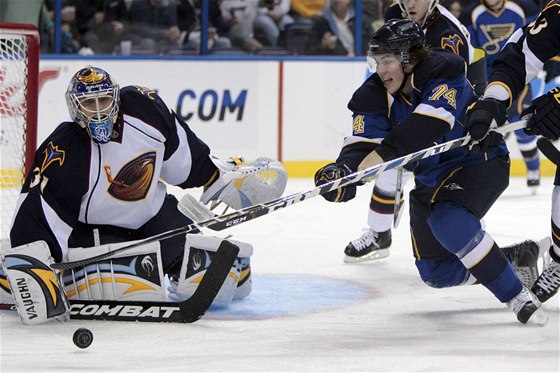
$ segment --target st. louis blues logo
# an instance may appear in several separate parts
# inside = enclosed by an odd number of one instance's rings
[[[111,167],[107,165],[103,167],[110,185],[107,192],[116,199],[131,202],[141,200],[145,198],[150,188],[155,170],[156,156],[156,152],[150,152],[142,155],[129,162],[118,172],[117,176],[113,178]]]
[[[8,270],[21,272],[32,278],[40,286],[41,290],[44,295],[46,304],[47,318],[53,317],[61,314],[65,312],[65,306],[63,296],[54,272],[42,262],[30,256],[18,254],[10,254],[5,257],[4,262],[5,266]],[[10,273],[10,279],[12,287],[18,287],[20,292],[24,293],[28,289],[29,285],[26,280],[25,275],[20,277]],[[35,313],[30,310],[34,307],[32,300],[28,298],[24,301],[24,306],[28,313]]]
[[[41,166],[40,173],[43,173],[46,168],[52,163],[57,162],[59,166],[62,166],[65,160],[65,151],[58,148],[58,146],[53,144],[53,142],[49,142],[46,148],[43,153],[44,153],[44,158]]]
[[[463,44],[463,40],[461,39],[459,35],[455,34],[454,35],[450,35],[441,39],[441,48],[450,50],[455,54],[459,55],[459,53],[460,45]]]

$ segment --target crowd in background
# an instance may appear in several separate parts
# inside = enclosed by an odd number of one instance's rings
[[[353,0],[208,0],[209,11],[207,49],[211,53],[283,54],[356,56],[354,35],[361,35],[361,48],[357,54],[364,55],[369,41],[375,30],[384,23],[385,11],[393,0],[361,0],[361,33],[355,33],[355,9]],[[60,15],[61,24],[60,53],[89,55],[96,54],[142,54],[148,55],[177,54],[196,54],[200,53],[201,27],[201,0],[61,0]],[[3,11],[0,20],[23,23],[35,23],[41,31],[41,48],[43,53],[54,53],[54,20],[55,0],[0,0]],[[515,2],[527,8],[527,3],[532,3],[531,11],[538,12],[541,5],[537,0],[440,0],[441,4],[465,24],[470,23],[470,12],[482,2],[491,6],[496,3]]]

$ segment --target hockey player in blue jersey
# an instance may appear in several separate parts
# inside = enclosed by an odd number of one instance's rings
[[[474,46],[484,49],[487,55],[487,73],[490,78],[492,71],[492,65],[499,52],[513,32],[521,28],[534,19],[540,10],[532,0],[484,0],[479,4],[468,8],[461,19],[462,23],[466,25],[471,35],[471,41]],[[540,163],[537,145],[537,137],[528,135],[521,129],[515,131],[516,139],[527,169],[527,184],[531,189],[540,185]],[[526,85],[516,101],[511,105],[508,111],[508,121],[513,122],[519,121],[522,111],[531,104],[531,93],[530,86]]]
[[[469,34],[466,28],[446,9],[438,4],[438,0],[401,0],[387,10],[386,19],[395,18],[407,18],[418,22],[424,31],[427,44],[435,48],[441,48],[451,53],[461,56],[467,63],[467,76],[471,84],[482,94],[486,83],[486,65],[483,50],[474,48],[469,39]],[[401,191],[411,176],[411,172],[405,169],[392,170],[382,174],[376,181],[371,196],[368,213],[367,226],[359,237],[349,242],[344,251],[344,262],[353,263],[384,258],[389,255],[392,235],[391,226],[396,224],[399,218],[394,216],[405,202],[397,191],[399,183]]]
[[[424,34],[416,22],[409,20],[390,20],[377,31],[371,41],[367,60],[376,66],[376,72],[355,91],[348,105],[354,116],[353,134],[345,138],[343,147],[336,161],[319,169],[315,175],[315,184],[320,185],[351,173],[428,147],[433,144],[461,137],[463,132],[461,124],[467,106],[475,100],[475,95],[465,76],[465,64],[463,59],[453,54],[430,48],[425,43]],[[480,220],[508,185],[509,175],[509,155],[503,140],[495,150],[485,153],[471,153],[465,148],[459,148],[422,160],[414,167],[415,187],[410,194],[410,223],[413,253],[416,259],[416,266],[423,281],[430,286],[439,288],[478,283],[482,284],[513,311],[520,322],[525,323],[530,319],[542,325],[547,319],[530,291],[522,284],[510,262],[488,233],[483,230]],[[323,195],[328,201],[341,202],[351,200],[356,194],[356,184]]]
[[[506,110],[522,91],[526,83],[533,79],[543,67],[544,62],[560,54],[560,0],[552,0],[545,5],[536,19],[524,28],[516,31],[495,60],[493,73],[482,100],[477,102],[469,111],[466,123],[466,129],[482,149],[492,148],[502,137],[492,129],[502,125],[506,120]],[[545,302],[557,293],[560,287],[560,168],[557,167],[552,196],[552,206],[551,227],[553,244],[549,251],[551,259],[532,288],[541,302]],[[528,122],[526,132],[531,135],[543,136],[553,140],[560,138],[560,89],[556,88],[533,100],[533,104],[526,112],[533,115]]]

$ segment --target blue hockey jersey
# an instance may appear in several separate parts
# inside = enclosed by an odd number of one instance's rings
[[[467,9],[465,12],[466,16],[462,17],[461,21],[466,25],[468,30],[471,35],[471,41],[473,46],[481,48],[485,50],[487,55],[487,73],[490,78],[493,63],[499,52],[513,33],[524,26],[535,18],[538,12],[537,6],[530,0],[517,0],[515,1],[505,0],[502,8],[498,11],[494,11],[485,5],[483,1],[472,9]]]
[[[355,91],[348,105],[353,114],[353,134],[345,138],[344,144],[336,163],[348,165],[354,171],[366,155],[375,150],[387,161],[419,150],[463,136],[463,128],[462,124],[467,106],[475,100],[474,92],[465,77],[465,61],[460,57],[437,48],[429,59],[416,66],[411,78],[414,90],[411,98],[407,98],[399,93],[392,95],[387,92],[378,74],[374,74]],[[430,187],[436,187],[450,172],[459,167],[480,163],[498,155],[509,154],[503,141],[498,149],[490,153],[471,153],[465,148],[459,148],[419,161],[414,170],[415,181]]]

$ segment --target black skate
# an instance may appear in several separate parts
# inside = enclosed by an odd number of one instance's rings
[[[545,267],[542,273],[531,289],[540,302],[545,302],[557,293],[560,287],[560,257],[557,256],[552,247],[551,247],[549,251],[551,258],[550,262]]]
[[[551,241],[548,237],[537,242],[531,240],[527,240],[520,243],[502,248],[502,250],[513,266],[523,285],[529,288],[535,283],[539,275],[538,264],[537,265],[538,259],[546,250],[546,248],[550,246]]]
[[[538,325],[543,326],[547,323],[548,317],[540,307],[540,303],[534,299],[534,295],[524,286],[519,294],[509,301],[507,303],[508,308],[516,314],[518,320],[525,325],[530,320]]]
[[[363,261],[381,259],[390,255],[389,248],[392,242],[391,237],[391,229],[383,232],[375,232],[368,228],[366,228],[360,237],[350,242],[344,250],[345,255],[344,262],[349,263],[354,263]]]

